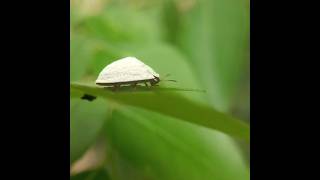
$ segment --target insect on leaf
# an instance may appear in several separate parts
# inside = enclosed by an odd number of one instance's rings
[[[210,107],[205,105],[194,102],[178,94],[171,91],[162,91],[155,88],[151,91],[152,90],[141,92],[142,91],[124,92],[114,92],[107,89],[95,86],[83,84],[75,83],[71,83],[71,89],[76,89],[88,94],[95,96],[103,97],[109,100],[124,104],[138,107],[157,112],[174,117],[209,128],[215,129],[236,137],[242,138],[249,141],[249,126],[245,123],[239,120],[217,111]]]

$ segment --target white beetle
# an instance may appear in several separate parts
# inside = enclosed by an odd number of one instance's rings
[[[96,84],[102,86],[114,86],[112,87],[117,88],[123,85],[133,85],[134,87],[139,83],[143,83],[147,86],[148,86],[148,82],[153,86],[160,82],[160,75],[153,70],[153,69],[136,58],[134,57],[127,57],[118,60],[106,66],[101,72],[98,77],[96,81]]]

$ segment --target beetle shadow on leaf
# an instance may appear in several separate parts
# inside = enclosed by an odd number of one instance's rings
[[[96,96],[93,96],[88,94],[84,94],[81,98],[81,99],[89,101],[92,101],[96,99]]]

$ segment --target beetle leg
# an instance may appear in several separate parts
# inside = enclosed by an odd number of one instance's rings
[[[114,90],[112,91],[116,91],[119,87],[120,89],[120,84],[115,84],[112,89]]]
[[[144,82],[145,86],[148,87],[148,86],[147,82]]]
[[[155,86],[153,85],[155,84],[153,80],[151,80],[149,81],[151,86]]]
[[[137,83],[132,83],[132,86],[135,90],[137,86]]]

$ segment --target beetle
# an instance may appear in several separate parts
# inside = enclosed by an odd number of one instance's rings
[[[130,85],[134,87],[139,83],[144,83],[147,87],[149,82],[151,86],[156,86],[160,81],[160,75],[157,73],[150,67],[134,57],[126,57],[115,61],[105,67],[100,73],[95,83],[98,85],[108,87],[112,87],[116,89],[124,85]]]

